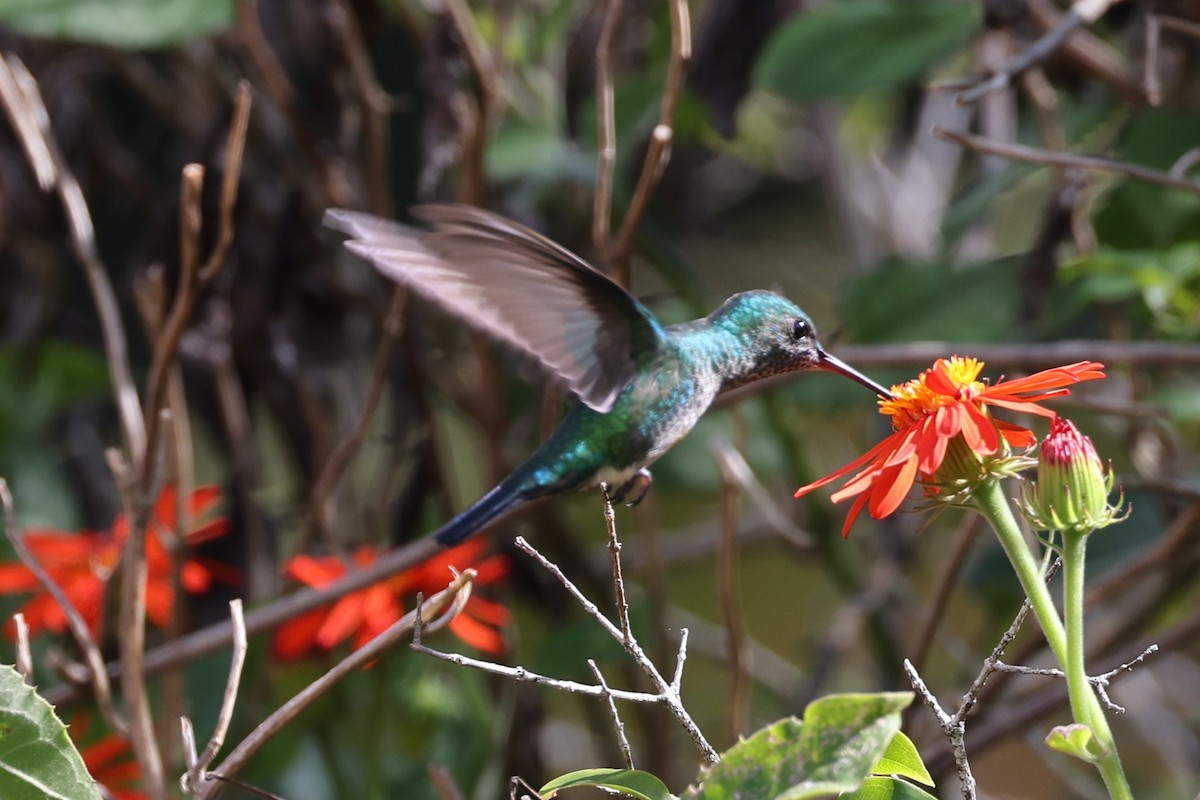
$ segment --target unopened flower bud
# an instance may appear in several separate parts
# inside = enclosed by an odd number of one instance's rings
[[[1090,439],[1080,433],[1073,423],[1060,417],[1054,417],[1049,433],[1040,446],[1037,481],[1023,492],[1023,504],[1026,515],[1034,526],[1043,529],[1088,533],[1124,518],[1118,508],[1107,504],[1113,481],[1111,470],[1106,471]]]

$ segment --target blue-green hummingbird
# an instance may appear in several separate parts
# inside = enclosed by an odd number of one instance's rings
[[[465,540],[502,514],[534,498],[603,485],[616,489],[612,499],[636,504],[650,487],[648,466],[686,435],[719,395],[770,375],[822,369],[843,375],[886,397],[889,391],[822,349],[810,318],[792,302],[770,291],[736,293],[704,319],[664,327],[647,308],[605,274],[544,236],[499,215],[464,205],[431,205],[412,209],[415,216],[430,227],[422,230],[360,212],[330,208],[324,224],[349,235],[346,247],[389,277],[473,327],[535,357],[554,382],[579,399],[547,440],[505,479],[433,534],[437,542],[447,547]]]

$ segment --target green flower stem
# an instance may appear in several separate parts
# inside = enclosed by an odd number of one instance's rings
[[[1065,590],[1064,605],[1067,623],[1063,624],[1042,574],[1041,567],[1026,543],[998,478],[989,477],[983,480],[973,493],[973,503],[992,526],[1015,571],[1052,651],[1067,676],[1069,699],[1075,721],[1088,726],[1106,753],[1096,761],[1111,798],[1115,800],[1132,800],[1133,796],[1123,771],[1111,732],[1102,708],[1085,672],[1083,640],[1083,599],[1085,535],[1068,535],[1063,557]]]
[[[1086,546],[1088,533],[1063,531],[1064,614],[1067,638],[1067,659],[1063,664],[1073,714],[1077,720],[1087,724],[1105,754],[1095,761],[1112,798],[1132,798],[1106,715],[1086,674],[1084,640],[1084,583]]]

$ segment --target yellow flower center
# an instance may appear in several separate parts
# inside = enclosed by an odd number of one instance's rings
[[[932,368],[923,372],[915,379],[891,387],[892,398],[879,401],[880,413],[891,417],[894,430],[899,430],[921,420],[951,402],[971,402],[986,389],[986,383],[977,379],[985,364],[977,359],[954,356],[948,359],[939,359]],[[929,385],[930,376],[935,373],[952,387],[953,394],[946,393],[943,387],[934,388]]]

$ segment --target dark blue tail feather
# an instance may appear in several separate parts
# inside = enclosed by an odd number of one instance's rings
[[[461,543],[501,515],[541,493],[530,489],[514,474],[493,488],[434,533],[435,540],[445,548]]]

